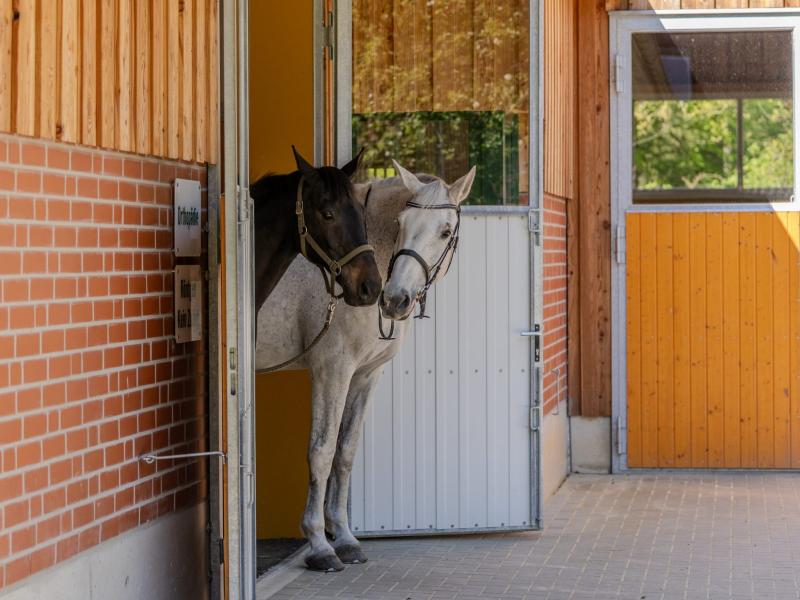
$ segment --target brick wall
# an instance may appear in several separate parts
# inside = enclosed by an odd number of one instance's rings
[[[171,183],[176,176],[200,180],[205,189],[205,169],[201,166],[0,135],[0,589],[117,535],[206,497],[205,473],[200,462],[160,462],[158,466],[142,464],[136,457],[147,451],[192,451],[206,447],[206,354],[204,342],[177,345],[173,341],[172,293],[173,281]]]
[[[544,364],[544,414],[551,412],[567,396],[567,233],[566,200],[550,194],[544,194],[544,296],[543,300],[544,322],[543,352]]]

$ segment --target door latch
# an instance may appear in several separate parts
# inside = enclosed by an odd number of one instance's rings
[[[535,323],[531,331],[524,331],[520,333],[521,336],[526,337],[532,337],[534,344],[534,362],[537,363],[541,362],[541,345],[542,329],[541,324]]]

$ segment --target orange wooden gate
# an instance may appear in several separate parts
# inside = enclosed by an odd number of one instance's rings
[[[800,468],[800,242],[800,212],[660,212],[627,214],[627,431],[628,467],[638,468]]]

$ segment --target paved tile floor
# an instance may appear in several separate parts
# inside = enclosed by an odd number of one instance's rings
[[[354,565],[335,575],[304,571],[275,595],[275,599],[463,600],[486,599],[690,599],[800,599],[800,473],[667,473],[614,476],[571,476],[545,507],[545,530],[534,533],[364,541],[370,561],[364,565]]]

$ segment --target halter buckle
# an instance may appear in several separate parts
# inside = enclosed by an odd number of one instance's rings
[[[332,261],[329,266],[330,269],[335,276],[339,276],[341,274],[342,270],[342,266],[336,261]]]

